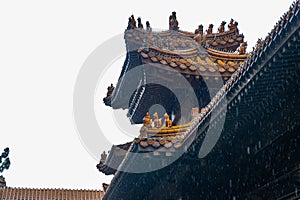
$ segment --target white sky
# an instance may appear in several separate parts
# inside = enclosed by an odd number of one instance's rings
[[[255,43],[258,37],[265,37],[283,13],[288,10],[293,0],[259,0],[243,1],[239,0],[215,1],[162,1],[154,0],[143,3],[137,0],[129,1],[68,1],[64,0],[40,1],[29,0],[25,1],[17,0],[6,1],[0,0],[0,7],[0,108],[0,151],[8,146],[11,150],[10,157],[12,164],[10,169],[4,175],[9,186],[20,187],[81,188],[100,189],[102,182],[109,182],[110,178],[99,173],[95,166],[99,161],[92,158],[81,144],[80,139],[77,135],[73,117],[73,93],[75,81],[82,64],[92,51],[103,42],[113,36],[122,33],[126,27],[128,18],[131,14],[142,17],[142,22],[149,20],[153,28],[168,28],[168,17],[172,11],[176,11],[181,30],[194,31],[199,24],[203,24],[206,30],[209,23],[215,24],[215,31],[223,20],[228,22],[232,18],[238,21],[240,32],[244,34],[250,50]],[[102,81],[96,93],[96,98],[100,99],[95,108],[98,115],[111,117],[111,110],[103,106],[101,99],[105,96],[106,88],[110,82],[115,83],[120,72],[123,60],[114,65],[108,78]]]

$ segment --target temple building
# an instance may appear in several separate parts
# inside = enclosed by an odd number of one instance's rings
[[[169,31],[153,32],[148,21],[145,28],[140,17],[137,24],[133,15],[129,19],[128,26],[124,33],[127,55],[117,85],[108,87],[107,96],[103,99],[104,103],[114,109],[128,109],[128,119],[134,124],[142,124],[139,137],[126,144],[114,145],[108,155],[103,154],[97,168],[106,175],[115,174],[102,199],[300,199],[300,137],[299,132],[300,122],[300,1],[296,0],[265,38],[259,40],[251,53],[246,52],[247,44],[238,27],[238,22],[232,20],[227,24],[224,20],[215,32],[212,23],[205,32],[202,24],[193,32],[180,30],[179,21],[174,11],[169,17]]]

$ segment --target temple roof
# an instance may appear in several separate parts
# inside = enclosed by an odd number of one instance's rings
[[[151,128],[147,130],[147,137],[136,138],[133,142],[133,146],[129,151],[137,150],[141,152],[162,149],[172,149],[180,148],[185,141],[194,133],[200,129],[198,137],[205,133],[201,127],[209,124],[213,126],[208,120],[212,112],[218,110],[218,117],[222,118],[222,112],[228,108],[229,112],[236,118],[230,118],[227,121],[228,129],[233,131],[239,127],[244,127],[240,123],[241,119],[246,123],[254,120],[255,122],[250,125],[255,128],[257,116],[252,117],[252,113],[262,115],[266,111],[270,115],[277,115],[280,119],[284,112],[276,113],[280,108],[269,111],[267,107],[272,107],[273,104],[268,105],[269,102],[261,102],[264,101],[277,101],[275,105],[282,107],[283,102],[278,103],[277,99],[271,97],[277,97],[281,98],[287,93],[292,96],[295,89],[291,92],[286,89],[292,81],[293,87],[297,86],[297,90],[299,93],[299,80],[294,77],[299,78],[299,58],[300,14],[300,0],[293,4],[288,12],[284,14],[274,28],[264,40],[259,40],[254,50],[245,61],[233,74],[205,108],[186,126],[178,127],[163,128],[159,130],[153,130],[154,135]],[[122,172],[122,167],[120,165],[119,170],[113,180],[106,196],[108,199],[112,196],[114,192],[120,194],[123,186],[120,183],[125,179],[132,181],[132,176]],[[134,159],[127,156],[121,165],[126,166],[135,161]],[[242,107],[238,106],[242,103],[244,111],[248,108],[249,115],[240,119]],[[239,134],[234,132],[233,139],[239,136],[249,140],[243,132]],[[262,103],[263,108],[259,110],[259,113],[251,111],[262,107],[257,103]],[[223,100],[228,98],[230,102],[224,106],[222,104]],[[223,141],[232,142],[227,137],[219,138]],[[211,50],[213,54],[217,55],[222,54],[222,52]],[[269,128],[261,132],[268,135]],[[213,123],[218,124],[218,119],[213,119]],[[209,185],[213,178],[204,183]],[[291,76],[291,71],[292,69],[295,76]],[[276,134],[281,135],[276,128]],[[298,94],[293,97],[299,99]],[[290,116],[282,119],[294,118]],[[274,136],[274,141],[279,138]],[[297,113],[292,107],[293,113]],[[260,115],[262,122],[264,117]],[[196,164],[200,165],[198,159]],[[250,92],[256,95],[249,95]],[[238,121],[233,120],[238,117]],[[273,127],[273,122],[269,124]],[[277,155],[273,157],[277,160]],[[208,169],[212,165],[207,165]],[[224,155],[221,150],[220,154]],[[246,126],[245,130],[250,126]],[[176,168],[171,174],[172,176]],[[213,175],[218,176],[218,174]]]
[[[53,200],[75,200],[73,199],[80,200],[99,200],[103,198],[104,194],[104,192],[99,190],[82,190],[60,189],[44,189],[22,188],[16,188],[6,187],[4,188],[0,188],[0,200],[30,200],[34,199]]]
[[[155,32],[138,28],[129,29],[125,31],[125,39],[128,47],[128,51],[135,51],[136,47],[142,58],[143,64],[148,63],[156,63],[161,64],[160,67],[164,69],[163,64],[177,70],[182,74],[199,75],[203,72],[205,76],[214,76],[214,72],[220,72],[222,76],[226,77],[225,80],[237,69],[248,56],[245,52],[245,48],[243,51],[237,51],[244,40],[244,36],[235,28],[217,33],[212,33],[212,29],[207,34],[203,34],[203,31],[199,31],[200,27],[194,33],[178,30],[180,31],[169,30],[167,31]]]
[[[139,50],[139,51],[143,58],[144,62],[158,63],[182,70],[183,73],[195,73],[196,70],[192,67],[197,62],[203,64],[198,68],[202,71],[208,71],[212,72],[217,70],[222,73],[228,72],[232,74],[224,86],[219,91],[205,108],[202,109],[198,116],[189,123],[180,127],[163,128],[159,130],[147,130],[147,137],[136,138],[133,143],[138,146],[140,151],[150,150],[161,148],[167,149],[174,148],[180,148],[184,142],[193,131],[203,123],[213,110],[226,96],[228,92],[238,84],[241,80],[248,81],[249,74],[253,73],[252,67],[257,63],[260,58],[264,58],[265,55],[277,41],[284,31],[289,31],[289,25],[299,14],[300,2],[299,2],[293,4],[288,12],[283,15],[283,16],[264,40],[259,39],[253,52],[249,55],[241,55],[215,50],[208,47],[207,52],[211,57],[206,57],[205,53],[201,52],[199,54],[199,48],[191,48],[184,50],[170,52],[169,50],[162,50],[155,48],[151,48]],[[227,70],[223,72],[222,68]],[[151,134],[152,131],[157,134]],[[182,56],[185,58],[178,59]],[[214,64],[216,61],[219,65]],[[182,34],[188,35],[186,32]],[[175,62],[171,62],[173,58]],[[202,70],[199,68],[203,66]],[[227,68],[225,67],[227,63]]]
[[[244,41],[244,35],[240,34],[233,20],[229,29],[225,30],[224,26],[219,28],[218,32],[214,33],[211,27],[207,30],[207,34],[203,32],[203,27],[199,26],[195,33],[179,30],[175,22],[175,27],[170,23],[170,30],[157,32],[148,27],[148,23],[146,31],[140,23],[137,29],[136,23],[133,16],[131,16],[128,27],[125,31],[124,35],[127,51],[127,56],[125,61],[117,84],[114,92],[108,95],[104,99],[104,103],[110,107],[114,101],[114,108],[128,108],[125,91],[120,93],[121,90],[126,90],[123,82],[126,73],[136,67],[145,64],[150,65],[155,67],[162,78],[168,78],[168,73],[175,70],[186,77],[188,79],[200,82],[202,78],[218,81],[220,76],[224,83],[229,79],[234,72],[240,67],[248,56],[246,52],[247,45]],[[138,81],[142,80],[144,85],[146,84],[141,76]],[[154,78],[157,77],[153,73]],[[135,101],[132,105],[136,104]]]

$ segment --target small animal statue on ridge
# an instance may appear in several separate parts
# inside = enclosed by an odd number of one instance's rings
[[[107,89],[107,97],[111,96],[114,90],[114,87],[112,83]]]
[[[206,32],[208,33],[206,34],[212,34],[214,25],[212,24],[210,24]]]
[[[105,163],[107,156],[106,152],[104,150],[103,153],[101,155],[100,163],[103,164]]]
[[[169,128],[170,127],[172,127],[172,121],[167,113],[165,113],[164,116],[165,118],[164,125]]]
[[[238,50],[238,52],[241,56],[242,55],[246,53],[247,46],[247,42],[243,42]]]
[[[154,118],[154,127],[156,128],[160,128],[162,126],[162,122],[160,118],[159,120],[158,113],[155,113],[153,114]]]
[[[134,16],[135,15],[131,15],[131,16],[128,21],[128,25],[127,29],[130,30],[131,29],[135,29],[136,27],[136,22]]]
[[[256,49],[259,49],[261,45],[262,41],[261,37],[260,39],[259,37],[256,44]]]
[[[179,24],[177,20],[176,14],[175,10],[173,13],[172,11],[172,14],[169,18],[169,30],[179,31],[177,30],[179,30],[179,26],[178,26]]]
[[[224,21],[223,20],[219,28],[218,27],[218,31],[219,33],[223,33],[225,30],[225,28],[226,22]]]
[[[141,23],[141,18],[140,17],[137,19],[138,23],[138,28],[143,29],[144,28],[142,22]]]
[[[143,119],[143,125],[146,127],[148,127],[152,125],[152,120],[150,116],[149,112],[147,112],[145,117]]]
[[[202,35],[201,37],[199,29],[196,29],[195,32],[194,40],[198,43],[201,43],[202,39]]]
[[[228,26],[228,27],[230,31],[235,30],[235,33],[238,34],[239,33],[238,26],[238,22],[237,22],[232,19],[231,20]]]
[[[151,25],[150,27],[150,22],[148,21],[146,21],[146,30],[151,32],[152,30]]]
[[[228,25],[229,30],[234,30],[234,21],[235,20],[231,19],[229,24]]]
[[[192,119],[196,118],[198,116],[199,112],[199,108],[197,107],[193,108],[192,109]]]

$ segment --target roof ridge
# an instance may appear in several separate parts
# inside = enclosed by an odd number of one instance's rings
[[[228,52],[216,50],[211,48],[207,48],[207,51],[210,55],[223,58],[239,59],[245,59],[250,55],[246,53],[241,55],[241,54],[236,53],[232,52]]]
[[[103,191],[99,189],[100,190],[96,189],[86,189],[88,188],[81,189],[65,188],[42,188],[26,187],[14,187],[8,186],[10,187],[4,187],[0,188],[0,190],[3,189],[1,190],[8,189],[16,189],[21,190],[19,189],[32,190],[55,190],[70,191]]]
[[[160,49],[157,47],[151,46],[153,47],[149,47],[149,49],[156,51],[159,53],[167,54],[168,55],[179,56],[183,55],[184,56],[194,55],[198,53],[198,52],[197,48],[192,48],[181,50],[175,50],[173,51],[164,49]]]

